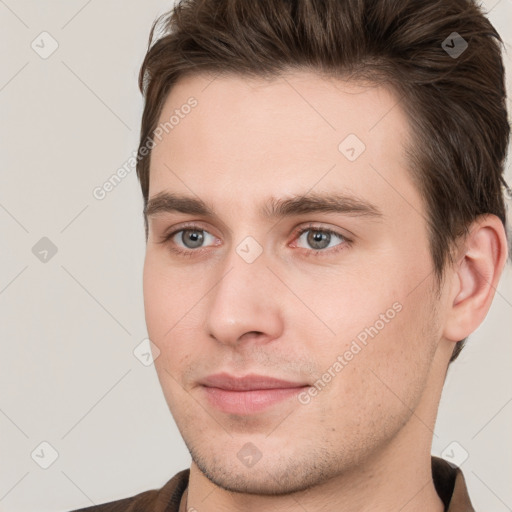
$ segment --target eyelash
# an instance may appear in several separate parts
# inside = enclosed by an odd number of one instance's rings
[[[302,249],[308,252],[304,255],[307,257],[312,256],[317,257],[325,255],[325,254],[330,255],[337,253],[351,246],[352,242],[344,235],[334,230],[317,226],[313,224],[304,226],[294,232],[294,240],[300,238],[305,232],[314,231],[339,237],[343,241],[333,248],[327,249]],[[183,231],[207,231],[197,225],[192,224],[181,226],[179,230],[175,230],[168,234],[163,236],[161,240],[157,243],[164,244],[168,244],[172,252],[181,256],[192,257],[200,256],[203,252],[207,251],[207,248],[191,249],[182,249],[171,245],[170,241],[175,235]]]

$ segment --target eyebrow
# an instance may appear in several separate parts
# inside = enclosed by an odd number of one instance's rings
[[[381,210],[375,205],[363,199],[352,195],[332,193],[323,194],[314,193],[278,199],[272,198],[260,208],[260,216],[270,220],[312,213],[332,213],[379,218],[383,216]],[[161,192],[150,198],[144,210],[144,216],[149,217],[162,213],[178,212],[186,214],[210,217],[217,217],[214,208],[198,198],[166,192]]]

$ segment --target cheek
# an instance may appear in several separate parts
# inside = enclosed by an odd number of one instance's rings
[[[433,355],[434,337],[425,324],[425,316],[409,304],[404,304],[403,309],[379,331],[363,330],[365,343],[356,337],[349,336],[338,340],[337,346],[328,353],[316,354],[323,359],[319,365],[329,381],[324,391],[320,391],[317,404],[322,410],[322,417],[334,427],[343,429],[352,436],[362,435],[365,431],[369,435],[377,430],[383,435],[392,432],[398,424],[403,424],[418,404],[428,378],[429,369]],[[329,368],[334,376],[328,377]],[[341,361],[340,366],[333,366]]]
[[[149,338],[156,344],[160,351],[160,355],[155,361],[155,366],[160,379],[166,382],[165,387],[172,386],[175,382],[172,377],[178,380],[180,375],[190,364],[191,355],[198,352],[195,342],[199,338],[200,334],[197,330],[200,301],[205,292],[200,286],[189,286],[191,275],[184,276],[180,270],[166,265],[162,258],[147,251],[143,272],[143,287],[145,318]]]
[[[159,345],[158,341],[162,337],[164,324],[168,324],[166,311],[172,310],[172,294],[168,293],[170,283],[166,277],[159,269],[158,265],[154,263],[149,255],[146,255],[143,274],[143,289],[145,316],[148,332],[150,339]]]
[[[306,321],[302,310],[302,320],[298,318],[298,322],[305,322],[304,332],[310,332],[308,338],[316,342],[316,347],[310,347],[313,351],[328,354],[342,354],[349,349],[353,341],[357,340],[362,344],[382,337],[397,320],[401,314],[403,293],[394,281],[384,281],[382,277],[362,276],[358,273],[346,273],[341,276],[325,276],[325,282],[318,279],[314,282],[304,282],[302,287],[295,286],[294,290],[297,294],[307,298],[306,302],[311,310],[318,313],[319,320],[312,322],[312,315],[307,315]],[[311,329],[314,325],[317,330],[317,336]]]
[[[439,333],[432,310],[431,295],[424,292],[416,295],[402,296],[400,302],[402,310],[373,338],[369,342],[368,348],[363,355],[362,364],[368,368],[368,377],[375,394],[382,397],[383,402],[387,403],[398,412],[410,408],[414,409],[426,384],[439,337]]]
[[[335,379],[340,387],[347,388],[341,395],[362,397],[372,391],[389,394],[390,401],[394,399],[388,387],[412,401],[420,382],[424,381],[440,335],[435,316],[432,311],[432,276],[425,280],[430,271],[428,261],[417,258],[413,265],[400,264],[399,256],[395,255],[393,259],[396,263],[387,267],[383,258],[377,272],[373,265],[357,274],[345,274],[336,287],[329,285],[328,292],[310,296],[311,309],[321,312],[321,317],[334,333],[320,339],[311,332],[309,350],[315,357],[322,372],[328,371],[344,377]]]
[[[151,335],[157,340],[172,334],[172,329],[193,305],[198,291],[195,287],[187,285],[188,280],[180,277],[180,271],[165,264],[164,259],[148,250],[144,263],[143,276],[143,291],[146,322],[151,339]]]

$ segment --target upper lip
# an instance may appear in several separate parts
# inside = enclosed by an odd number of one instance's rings
[[[303,382],[294,382],[257,374],[251,374],[241,377],[237,377],[224,373],[211,375],[200,381],[200,384],[207,387],[213,387],[228,390],[236,390],[241,391],[254,390],[288,388],[294,388],[308,386]]]

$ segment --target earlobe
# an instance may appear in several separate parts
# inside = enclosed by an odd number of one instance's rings
[[[484,319],[491,305],[504,266],[507,258],[507,244],[505,232],[503,225],[499,218],[493,215],[484,215],[475,220],[470,228],[469,233],[461,246],[459,257],[456,265],[449,306],[449,310],[443,336],[450,341],[458,341],[464,339],[477,329]]]

